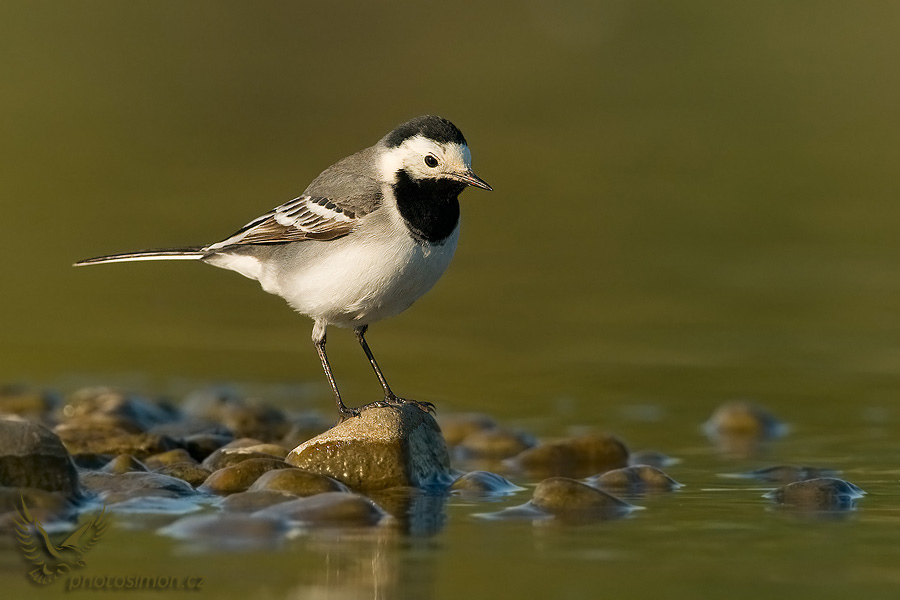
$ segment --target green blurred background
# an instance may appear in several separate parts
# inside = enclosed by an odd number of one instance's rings
[[[186,380],[311,384],[305,401],[329,411],[329,394],[309,339],[310,322],[236,274],[196,264],[150,263],[72,269],[72,261],[103,253],[217,241],[264,211],[297,195],[325,166],[375,141],[397,123],[423,113],[439,113],[460,125],[473,148],[474,166],[496,191],[464,193],[461,243],[454,263],[435,289],[404,315],[372,327],[369,340],[398,393],[462,409],[481,408],[502,416],[533,417],[567,411],[597,418],[623,398],[648,398],[704,416],[713,402],[732,395],[753,397],[798,413],[832,402],[838,414],[848,396],[893,397],[900,381],[900,275],[898,145],[900,138],[900,4],[883,2],[581,2],[462,3],[274,2],[6,2],[0,3],[0,190],[3,216],[0,379],[54,385],[121,380],[153,392]],[[374,400],[379,390],[351,334],[335,331],[329,338],[336,374],[351,404]]]

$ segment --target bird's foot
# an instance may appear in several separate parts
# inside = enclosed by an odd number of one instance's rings
[[[361,413],[361,409],[355,408],[351,408],[342,404],[338,406],[339,415],[340,415],[338,423],[341,423],[348,419],[352,417],[359,417]]]
[[[428,413],[435,414],[435,405],[429,402],[407,399],[398,397],[394,395],[386,396],[383,402],[390,406],[401,406],[405,404],[411,404],[423,411]]]

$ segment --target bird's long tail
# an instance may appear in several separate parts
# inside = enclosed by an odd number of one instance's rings
[[[73,266],[84,266],[98,264],[118,262],[159,260],[199,260],[209,253],[202,247],[196,247],[188,247],[150,250],[102,256],[87,259],[76,262]]]

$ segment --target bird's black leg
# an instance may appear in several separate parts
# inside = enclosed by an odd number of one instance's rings
[[[359,416],[359,409],[348,408],[343,402],[330,366],[325,350],[326,339],[325,328],[321,327],[317,324],[314,330],[313,341],[319,356],[325,374],[331,386],[340,416],[341,421],[353,416]]]
[[[364,337],[368,327],[369,326],[365,325],[354,328],[354,332],[374,371],[384,391],[384,399],[383,404],[392,405],[397,405],[411,403],[428,412],[434,412],[435,408],[432,403],[405,399],[395,395],[392,391]],[[382,403],[374,403],[377,405]]]

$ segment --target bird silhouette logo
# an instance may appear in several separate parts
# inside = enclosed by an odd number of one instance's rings
[[[15,532],[25,557],[33,563],[33,568],[28,573],[29,577],[38,584],[43,585],[50,584],[62,575],[75,569],[85,567],[84,556],[100,539],[108,524],[104,508],[99,515],[82,525],[57,545],[52,542],[48,534],[40,522],[32,516],[25,503],[22,497],[22,510],[17,509],[18,517],[14,519]]]

